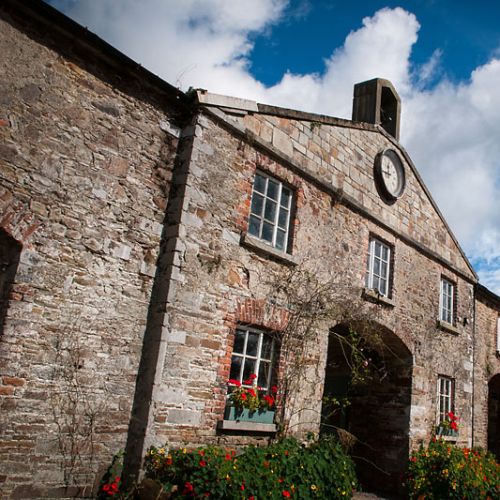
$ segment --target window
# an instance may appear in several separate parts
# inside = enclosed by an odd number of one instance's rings
[[[447,416],[449,412],[454,412],[454,390],[455,382],[452,378],[444,376],[439,376],[437,384],[438,412],[438,423],[447,420]]]
[[[279,250],[287,251],[289,235],[290,218],[292,203],[292,191],[280,182],[258,171],[255,176],[252,194],[251,209],[248,232],[251,235],[263,241]]]
[[[380,295],[388,297],[390,290],[389,282],[390,274],[391,250],[389,246],[374,238],[370,239],[367,261],[366,283],[366,287],[377,291]]]
[[[455,292],[455,285],[447,279],[443,278],[441,279],[440,298],[440,303],[439,310],[440,308],[439,319],[442,321],[450,324],[454,324],[454,312],[455,302],[454,298]]]
[[[269,390],[274,383],[275,371],[276,343],[271,335],[252,328],[243,328],[241,327],[236,330],[233,352],[231,360],[230,379],[235,379],[242,383],[246,380],[254,373],[257,377],[257,385],[264,390]]]

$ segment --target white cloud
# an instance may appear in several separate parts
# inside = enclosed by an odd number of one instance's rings
[[[105,0],[81,1],[55,0],[58,7],[121,50],[171,83],[187,90],[189,86],[206,88],[210,91],[254,99],[262,102],[349,118],[351,112],[352,90],[355,83],[376,77],[388,78],[394,84],[403,101],[402,130],[401,142],[408,150],[447,219],[470,257],[488,262],[487,281],[500,294],[500,271],[490,268],[500,262],[500,142],[497,137],[500,126],[500,59],[495,57],[472,73],[469,81],[454,84],[443,78],[430,90],[425,87],[428,82],[437,81],[442,50],[438,47],[427,63],[419,67],[412,66],[411,51],[418,38],[419,23],[414,15],[400,8],[385,8],[362,20],[362,26],[349,34],[342,46],[337,48],[325,62],[322,73],[301,75],[286,73],[278,84],[267,88],[249,73],[253,37],[267,31],[273,24],[287,19],[287,0],[253,0],[250,9],[244,0]]]

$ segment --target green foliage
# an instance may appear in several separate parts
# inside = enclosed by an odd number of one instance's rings
[[[469,500],[484,499],[500,499],[500,465],[496,463],[492,455],[481,450],[462,448],[449,444],[440,438],[432,441],[426,449],[422,445],[419,450],[413,453],[410,459],[407,478],[407,483],[410,499],[417,499],[440,500],[447,499],[465,499]]]
[[[336,499],[351,498],[353,489],[357,487],[353,461],[344,452],[338,442],[330,438],[323,439],[308,446],[301,445],[296,439],[289,438],[267,447],[248,446],[242,454],[238,455],[233,451],[214,447],[207,447],[194,450],[180,449],[167,451],[163,448],[158,449],[153,447],[148,451],[145,462],[146,476],[160,482],[166,492],[170,492],[172,498],[203,498],[259,500],[264,498],[271,499],[296,498],[305,499],[321,498]]]
[[[123,460],[124,454],[122,450],[114,456],[111,464],[101,480],[97,497],[99,499],[104,499],[116,496],[118,498],[120,495],[121,476],[123,467]]]

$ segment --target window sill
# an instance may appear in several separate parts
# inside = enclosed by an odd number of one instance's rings
[[[298,264],[298,260],[293,256],[289,254],[282,251],[278,250],[271,246],[250,235],[247,233],[243,233],[241,237],[240,244],[252,250],[262,253],[266,256],[279,261],[285,264],[294,266]]]
[[[438,319],[437,322],[437,327],[442,330],[446,331],[455,335],[459,335],[460,333],[459,329],[453,325],[444,321]]]
[[[364,288],[362,294],[364,298],[371,301],[391,308],[395,307],[395,302],[391,299],[387,297],[382,295],[374,289]]]
[[[222,431],[230,431],[260,433],[274,434],[277,430],[277,426],[274,424],[269,424],[250,422],[235,420],[223,420],[218,422],[218,429]]]
[[[436,436],[436,439],[442,439],[443,441],[455,443],[458,441],[459,435],[449,436],[439,435],[441,436]]]

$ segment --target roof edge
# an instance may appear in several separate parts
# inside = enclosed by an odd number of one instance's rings
[[[108,43],[98,36],[47,3],[41,0],[4,0],[0,5],[0,12],[4,12],[11,16],[18,22],[25,25],[29,23],[29,19],[35,20],[64,36],[71,38],[72,43],[78,45],[85,50],[90,51],[101,61],[114,67],[136,75],[149,84],[168,95],[170,102],[185,110],[189,109],[191,105],[191,100],[184,92],[173,86],[132,59]]]
[[[500,308],[500,296],[490,290],[485,286],[479,283],[477,283],[476,288],[476,295],[480,298],[484,298],[491,301]]]

